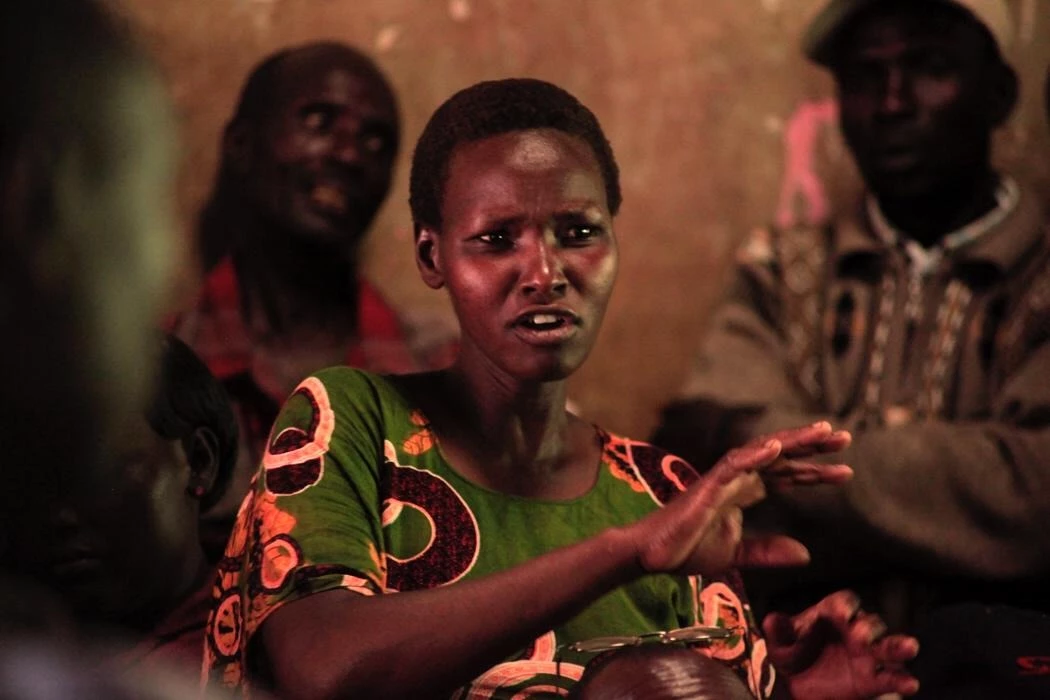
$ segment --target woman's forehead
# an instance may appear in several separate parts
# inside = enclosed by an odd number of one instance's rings
[[[588,144],[578,137],[553,129],[530,129],[509,132],[457,145],[450,161],[450,175],[454,173],[461,175],[473,170],[507,169],[524,173],[540,173],[560,168],[576,168],[591,169],[600,174],[600,169],[595,155]]]
[[[520,197],[525,196],[531,200],[542,192],[547,193],[540,198],[550,203],[551,198],[582,208],[605,204],[605,188],[600,167],[588,144],[574,136],[552,129],[511,132],[461,145],[453,155],[444,194],[445,214],[453,214],[478,208],[501,210],[521,205]]]

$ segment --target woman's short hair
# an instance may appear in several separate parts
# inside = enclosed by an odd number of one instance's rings
[[[478,83],[456,93],[437,109],[422,132],[413,155],[410,178],[410,206],[417,233],[423,227],[441,229],[441,210],[451,157],[456,147],[462,144],[510,132],[533,129],[553,129],[580,138],[590,146],[598,162],[604,181],[609,211],[616,216],[622,201],[618,168],[611,146],[594,114],[570,93],[548,82],[527,78],[513,78]]]
[[[180,440],[186,446],[194,431],[199,428],[207,428],[213,432],[218,442],[218,468],[213,486],[201,499],[201,509],[205,510],[220,499],[228,486],[237,459],[238,437],[237,422],[226,392],[207,367],[188,346],[176,337],[168,335],[162,341],[158,386],[151,404],[146,411],[147,420],[155,433],[168,440]]]

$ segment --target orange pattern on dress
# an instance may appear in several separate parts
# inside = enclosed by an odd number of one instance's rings
[[[725,640],[717,640],[712,642],[706,653],[713,658],[730,661],[740,658],[746,651],[747,619],[744,607],[736,593],[727,584],[720,582],[711,582],[700,591],[703,625],[727,628],[737,628],[741,633]]]

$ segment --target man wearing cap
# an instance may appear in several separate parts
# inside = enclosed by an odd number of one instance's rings
[[[1009,40],[1009,19],[1002,2],[935,0],[832,0],[814,20],[805,38],[805,54],[834,74],[843,134],[868,188],[858,203],[827,227],[759,231],[743,246],[730,295],[718,311],[685,393],[665,410],[655,441],[702,467],[729,446],[777,428],[829,418],[853,431],[854,443],[841,459],[854,467],[855,477],[847,487],[777,495],[751,522],[789,530],[812,546],[814,566],[771,583],[776,590],[803,588],[811,596],[848,584],[873,595],[868,602],[893,624],[911,626],[937,606],[964,600],[1046,606],[1043,586],[1050,563],[1050,252],[1037,199],[1010,177],[992,169],[991,133],[1006,121],[1017,98],[1017,78],[999,51]]]

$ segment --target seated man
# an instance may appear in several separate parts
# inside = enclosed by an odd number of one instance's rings
[[[120,432],[103,446],[112,460],[96,470],[82,463],[55,463],[47,470],[54,491],[36,496],[33,509],[5,524],[8,567],[56,593],[79,622],[93,632],[115,635],[115,666],[120,670],[171,666],[193,674],[199,670],[214,570],[208,565],[199,541],[198,514],[223,494],[235,461],[237,440],[236,421],[222,388],[199,359],[180,341],[171,337],[164,342],[157,393],[146,411],[129,411]]]
[[[344,364],[380,372],[403,372],[441,361],[446,352],[442,347],[412,348],[393,309],[361,274],[360,246],[390,187],[401,134],[398,107],[392,87],[370,57],[338,43],[315,43],[280,51],[259,64],[247,80],[235,112],[224,132],[221,163],[215,188],[200,218],[199,243],[207,276],[196,308],[179,320],[177,332],[198,353],[227,388],[236,405],[242,432],[241,458],[227,499],[205,516],[205,536],[214,550],[221,551],[237,508],[257,464],[277,408],[303,377],[327,366]],[[454,333],[446,332],[441,341],[447,343]]]
[[[684,396],[666,411],[654,441],[697,464],[708,464],[728,446],[773,429],[828,417],[849,427],[855,439],[842,458],[855,468],[855,479],[841,489],[816,489],[776,496],[766,506],[767,521],[803,537],[813,548],[815,571],[828,579],[827,589],[853,584],[877,590],[880,610],[892,624],[908,625],[936,606],[964,599],[1046,606],[1045,583],[1050,567],[1050,471],[1045,460],[1050,448],[1050,335],[1050,247],[1037,197],[991,166],[991,136],[1014,108],[1018,84],[998,45],[1007,28],[1001,3],[945,0],[832,0],[812,24],[806,39],[806,55],[833,71],[843,133],[868,188],[862,201],[825,229],[781,230],[755,235],[742,250],[736,283],[718,314]],[[811,585],[806,595],[817,596],[825,588]]]

